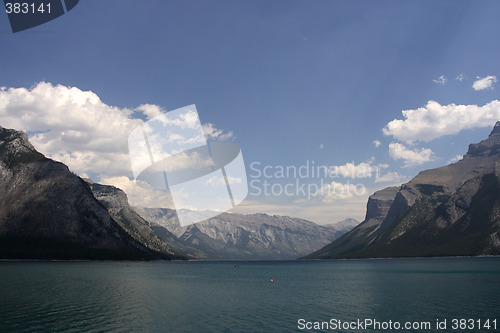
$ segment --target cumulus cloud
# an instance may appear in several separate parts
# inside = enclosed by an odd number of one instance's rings
[[[489,75],[483,78],[477,76],[477,80],[473,83],[473,89],[477,91],[479,90],[492,89],[493,89],[493,83],[494,83],[498,82],[496,76]]]
[[[177,154],[173,157],[169,158],[165,164],[164,162],[164,171],[169,172],[183,170],[188,169],[192,170],[201,169],[206,169],[214,165],[213,161],[210,157],[202,155],[197,152],[191,152],[189,153],[183,152]]]
[[[471,105],[458,105],[454,104],[442,105],[435,101],[430,100],[426,106],[412,110],[407,110],[401,111],[405,120],[397,119],[393,120],[386,125],[383,129],[383,134],[392,136],[400,141],[411,143],[417,141],[422,141],[427,142],[445,135],[455,134],[464,129],[493,126],[500,117],[500,102],[495,100],[483,106]]]
[[[406,147],[402,144],[393,142],[389,146],[389,153],[391,157],[395,160],[404,160],[406,167],[418,165],[428,162],[433,160],[433,156],[434,154],[431,149],[424,149],[426,148],[416,149],[412,150]]]
[[[319,149],[324,149],[324,144],[320,144],[319,147]]]
[[[448,80],[444,75],[441,75],[439,78],[435,79],[433,79],[433,83],[434,82],[438,84],[445,85]]]
[[[176,191],[176,199],[175,206],[170,191],[167,189],[163,190],[155,189],[147,183],[139,180],[131,180],[127,177],[122,176],[118,177],[105,177],[101,179],[101,183],[114,186],[123,190],[127,195],[130,206],[150,208],[160,208],[180,209],[199,210],[199,207],[196,207],[189,204],[189,193],[182,193],[182,191]]]
[[[226,131],[219,129],[216,128],[214,124],[210,123],[202,124],[202,128],[205,135],[208,139],[212,139],[215,140],[222,141],[230,139],[234,139],[234,135],[232,131]]]
[[[333,181],[330,183],[325,185],[318,190],[313,196],[318,197],[324,202],[331,202],[337,200],[348,199],[356,196],[360,196],[365,195],[367,191],[365,187],[361,184],[356,184],[356,185],[349,183],[349,182],[345,184]]]
[[[335,177],[354,178],[352,179],[361,178],[369,178],[374,174],[378,175],[384,169],[388,168],[388,164],[383,164],[373,165],[373,160],[356,164],[353,162],[342,165],[336,166],[330,166],[327,171],[331,177]]]
[[[377,149],[381,144],[382,143],[378,140],[375,140],[372,142]]]
[[[170,192],[161,190],[153,189],[148,183],[136,180],[131,180],[125,176],[118,176],[116,177],[102,177],[101,183],[114,186],[121,189],[126,193],[131,206],[152,208],[161,207],[175,209]]]
[[[160,106],[152,104],[143,104],[139,106],[134,110],[142,112],[145,115],[147,119],[152,119],[160,115],[165,112]]]
[[[401,182],[407,179],[408,178],[404,176],[399,174],[398,172],[387,172],[386,174],[376,177],[375,182],[375,183],[386,182]]]
[[[456,156],[452,158],[447,161],[447,164],[451,164],[457,162],[463,158],[463,156],[461,155],[456,155]]]
[[[465,79],[465,75],[462,73],[456,77],[456,81],[457,79],[460,83],[461,82]]]
[[[128,183],[124,179],[132,176],[128,147],[128,136],[142,121],[133,117],[139,112],[149,119],[153,118],[164,112],[161,107],[151,104],[143,104],[135,108],[120,108],[103,103],[97,94],[74,87],[69,87],[41,82],[30,88],[0,88],[0,126],[26,131],[30,136],[30,140],[37,150],[49,157],[67,164],[73,172],[85,177],[97,175],[102,183],[113,180],[113,185],[126,189],[139,188],[135,182]],[[227,133],[208,123],[203,128],[212,137],[220,139],[231,137],[232,133]],[[177,120],[180,127],[193,127],[197,119],[191,114],[187,114]],[[186,158],[178,161],[185,162]]]
[[[128,155],[127,136],[141,121],[131,118],[132,109],[114,107],[104,104],[97,95],[90,91],[83,91],[75,87],[68,87],[60,85],[54,86],[50,83],[42,82],[30,89],[22,88],[9,88],[0,92],[0,117],[2,126],[25,131],[32,133],[30,140],[37,149],[48,157],[58,160],[68,165],[76,174],[85,175],[92,173],[101,173],[107,175],[131,175]]]

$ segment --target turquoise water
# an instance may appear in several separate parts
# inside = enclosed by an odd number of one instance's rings
[[[429,330],[398,330],[402,331],[445,332],[434,327],[437,320],[447,320],[447,331],[469,332],[475,329],[451,330],[452,319],[497,320],[497,331],[500,331],[500,258],[439,258],[435,259],[403,259],[263,262],[0,262],[0,332],[275,332],[322,331],[318,330],[299,330],[299,318],[311,323],[335,320],[348,321],[374,319],[380,322],[430,322],[434,326]],[[352,332],[370,332],[391,331],[365,327]],[[326,332],[350,330],[329,330],[323,327]]]

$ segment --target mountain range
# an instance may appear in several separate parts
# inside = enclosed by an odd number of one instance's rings
[[[131,260],[178,259],[293,259],[311,252],[329,243],[356,225],[357,221],[351,219],[332,226],[321,226],[309,221],[287,217],[262,214],[243,215],[225,213],[201,223],[181,228],[174,211],[166,209],[133,209],[129,204],[126,194],[116,187],[95,183],[88,179],[84,180],[71,172],[66,165],[47,158],[36,150],[30,143],[25,133],[0,127],[0,259],[124,259]],[[203,214],[203,212],[185,212],[191,214]]]
[[[141,260],[164,259],[292,259],[297,257],[310,258],[373,258],[380,257],[500,255],[500,122],[497,123],[488,138],[476,144],[470,144],[468,151],[460,161],[443,167],[423,171],[407,183],[375,192],[368,200],[366,216],[362,223],[349,219],[330,225],[321,226],[306,220],[277,215],[224,213],[200,223],[184,227],[179,226],[175,211],[168,209],[133,208],[129,205],[126,194],[116,187],[98,184],[75,175],[63,164],[47,158],[36,150],[29,142],[26,133],[0,127],[0,259],[116,259]],[[184,212],[198,215],[204,212]]]
[[[118,203],[110,203],[107,209],[105,199],[99,201],[94,195],[89,185],[79,177],[74,174],[63,164],[47,158],[36,150],[30,143],[25,133],[0,127],[0,259],[128,259],[135,260],[158,259],[181,259],[185,256],[175,254],[166,243],[158,238],[150,228],[148,223],[140,219],[132,220],[130,216],[125,215],[129,212],[116,210]]]
[[[360,223],[354,219],[348,219],[326,226],[322,226],[306,220],[284,216],[261,214],[246,214],[224,213],[199,223],[187,226],[181,227],[175,216],[175,211],[168,209],[134,208],[140,215],[152,223],[152,227],[160,238],[164,238],[168,231],[175,235],[185,248],[177,248],[180,252],[187,250],[188,256],[207,259],[294,259],[318,249],[336,239]],[[191,214],[203,214],[203,212],[197,212],[187,211]]]
[[[410,181],[398,187],[391,187],[375,192],[368,200],[365,220],[358,226],[335,241],[305,257],[309,259],[429,256],[459,256],[500,255],[500,122],[497,122],[488,138],[476,144],[471,144],[467,152],[460,161],[443,167],[422,171]]]

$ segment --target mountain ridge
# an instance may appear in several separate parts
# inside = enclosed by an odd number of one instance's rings
[[[460,161],[443,167],[422,171],[410,181],[397,188],[385,189],[375,192],[368,200],[365,220],[358,226],[327,246],[304,257],[309,258],[356,258],[418,256],[481,255],[500,254],[500,122],[497,122],[488,138],[476,144],[470,144],[467,152]],[[376,201],[384,190],[386,195],[385,200]],[[383,213],[377,215],[376,210]]]
[[[166,253],[175,256],[175,251],[173,251],[172,246],[179,247],[176,243],[177,241],[175,236],[171,234],[163,235],[168,242],[159,238],[150,226],[148,222],[143,219],[140,215],[135,212],[129,204],[127,196],[123,190],[110,185],[104,185],[85,179],[96,199],[103,204],[108,211],[110,215],[123,229],[127,231],[130,236],[142,244],[144,244],[147,248],[160,253]]]
[[[124,259],[141,260],[182,258],[170,252],[160,252],[149,248],[135,239],[112,218],[103,204],[96,199],[87,183],[68,169],[65,165],[47,158],[33,147],[29,141],[26,133],[10,129],[6,129],[0,126],[0,259],[58,259],[65,260],[84,259]]]
[[[159,236],[166,229],[177,237],[179,241],[192,251],[187,253],[194,255],[194,251],[204,259],[293,259],[317,249],[331,241],[359,223],[353,219],[348,219],[340,229],[327,226],[321,226],[306,220],[276,215],[272,216],[262,213],[244,215],[232,213],[224,213],[214,218],[182,228],[175,218],[175,211],[168,209],[139,208],[134,209],[146,220],[152,223],[152,227]]]

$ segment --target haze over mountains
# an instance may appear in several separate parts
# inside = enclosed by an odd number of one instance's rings
[[[471,144],[466,155],[458,162],[439,168],[423,171],[410,181],[398,187],[387,188],[373,194],[368,200],[366,218],[361,224],[337,240],[304,258],[355,258],[378,257],[429,256],[459,256],[496,255],[500,253],[500,122],[497,122],[488,138],[477,144]]]

